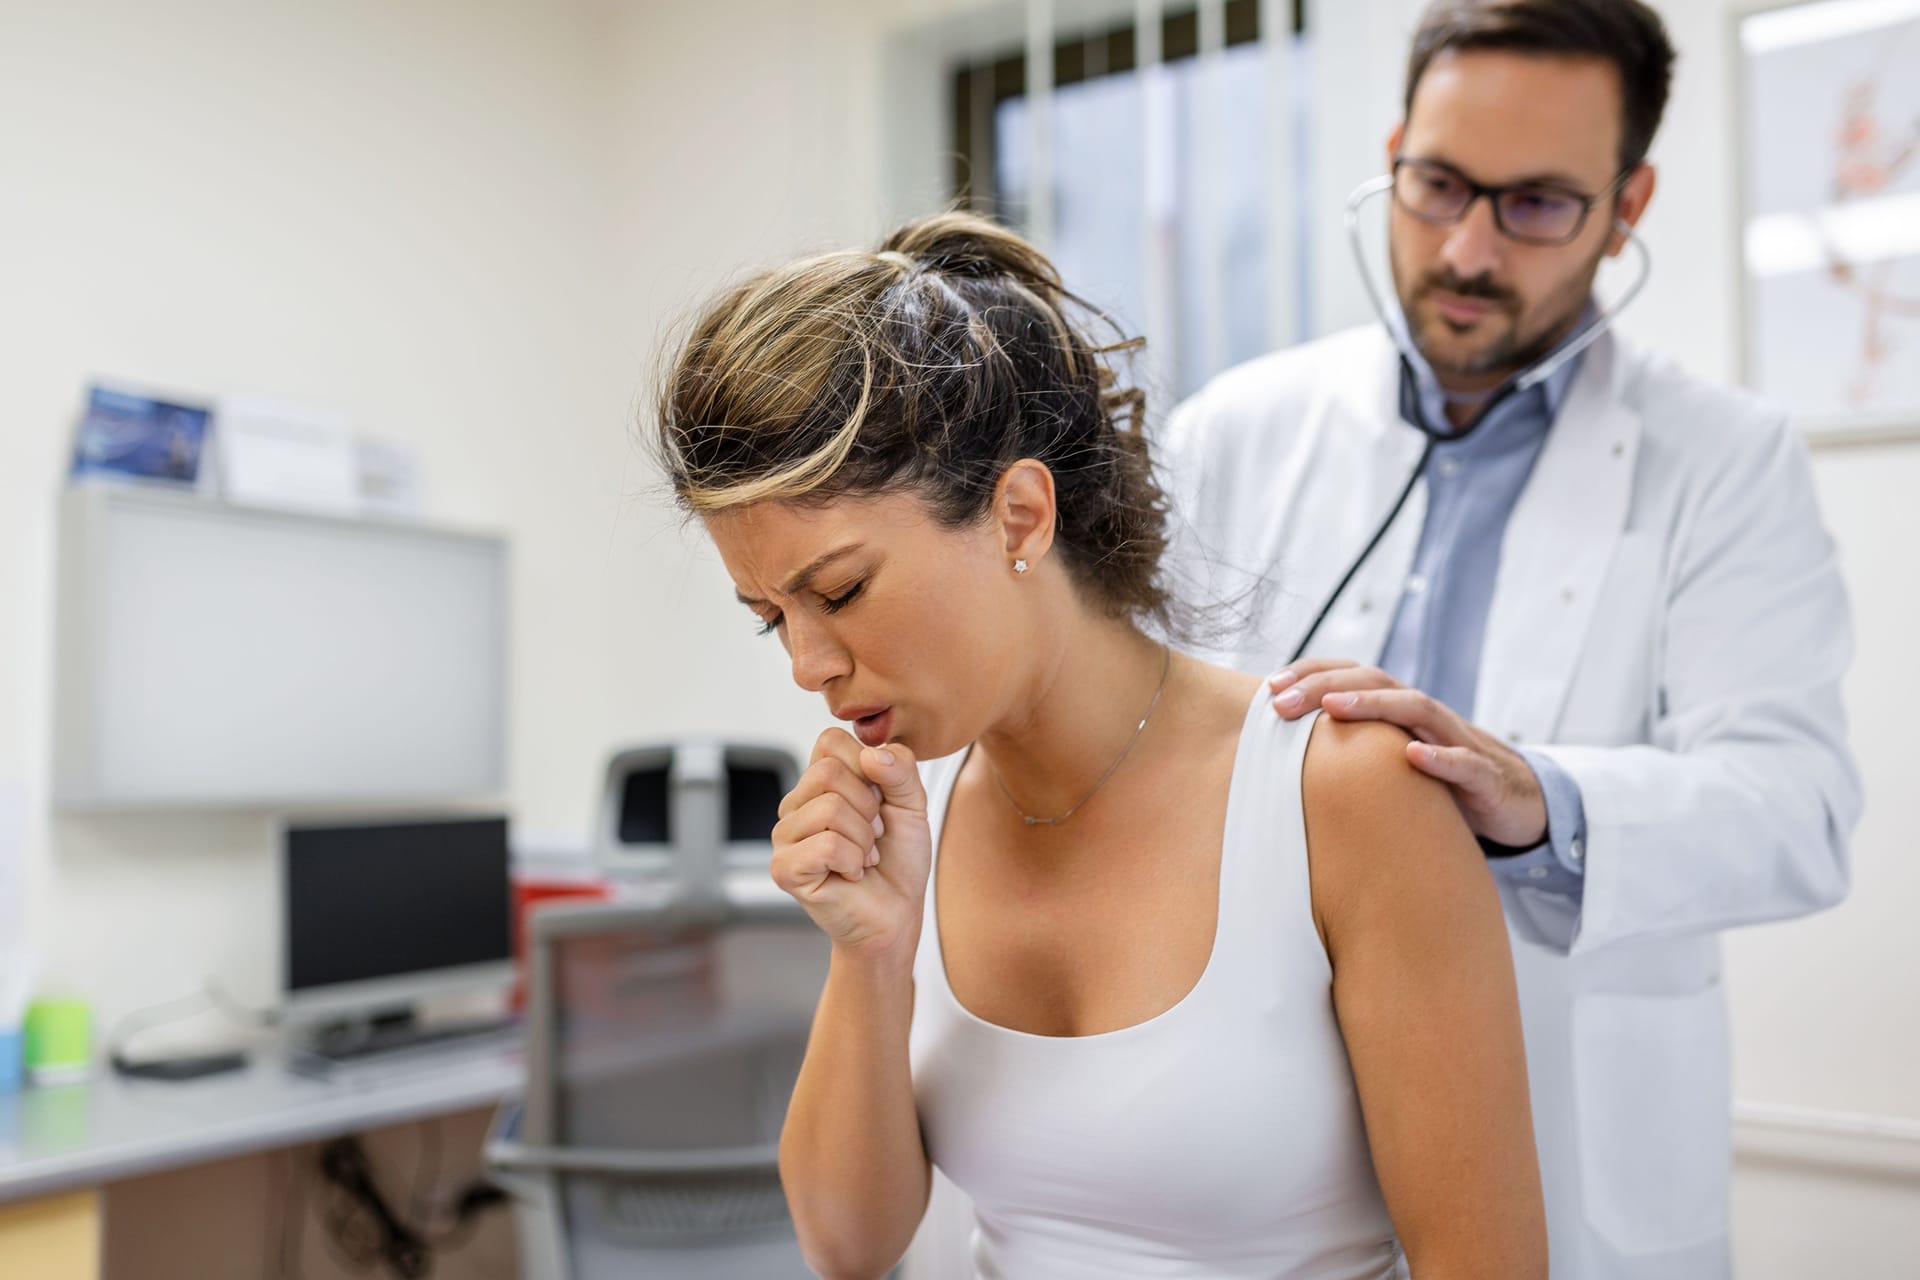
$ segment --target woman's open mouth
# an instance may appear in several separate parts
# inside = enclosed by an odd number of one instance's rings
[[[878,747],[891,740],[893,721],[893,709],[889,706],[858,706],[834,712],[836,717],[850,721],[854,735],[867,747]]]

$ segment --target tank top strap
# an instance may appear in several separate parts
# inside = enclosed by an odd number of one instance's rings
[[[1291,722],[1275,713],[1263,687],[1250,708],[1235,760],[1222,849],[1220,914],[1216,926],[1215,948],[1235,961],[1225,969],[1255,983],[1269,982],[1278,974],[1302,975],[1316,971],[1330,979],[1331,970],[1313,918],[1309,862],[1301,789],[1304,757],[1318,711]]]
[[[940,963],[935,890],[943,831],[953,790],[972,749],[970,745],[946,756],[922,762],[918,766],[926,797],[931,849],[928,883],[924,897],[922,934],[914,965],[914,975],[917,986],[934,980],[944,984],[944,973],[922,973],[923,965]]]

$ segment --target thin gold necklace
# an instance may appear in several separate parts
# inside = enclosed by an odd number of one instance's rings
[[[1100,790],[1123,762],[1147,725],[1164,690],[1170,670],[1171,650],[1163,644],[1163,668],[1160,679],[1149,705],[1123,749],[1089,790],[1065,812],[1055,817],[1042,817],[1029,814],[1021,807],[1003,781],[996,767],[989,760],[989,770],[1000,790],[1027,826],[1057,825],[1066,821]]]

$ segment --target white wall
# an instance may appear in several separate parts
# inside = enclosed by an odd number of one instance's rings
[[[632,440],[662,325],[742,265],[868,235],[878,226],[877,26],[853,3],[436,0],[263,6],[239,0],[82,0],[66,5],[0,0],[0,366],[8,399],[0,439],[0,815],[15,795],[23,856],[42,987],[88,996],[105,1022],[129,1008],[193,991],[210,974],[258,1000],[270,996],[274,933],[268,815],[64,818],[49,812],[54,507],[84,386],[94,376],[134,379],[195,395],[250,388],[344,407],[358,428],[418,450],[432,517],[506,531],[514,546],[509,804],[524,829],[582,841],[609,747],[694,729],[776,740],[803,752],[825,716],[790,685],[776,644],[757,640],[702,541],[665,510]]]

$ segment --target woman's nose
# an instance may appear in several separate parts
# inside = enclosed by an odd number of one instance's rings
[[[789,612],[787,634],[793,677],[796,685],[811,692],[821,692],[831,680],[850,671],[850,663],[845,649],[815,625],[806,623],[795,625]]]

